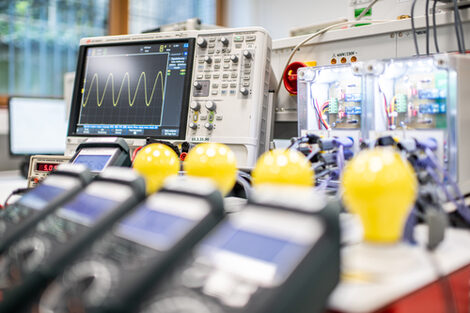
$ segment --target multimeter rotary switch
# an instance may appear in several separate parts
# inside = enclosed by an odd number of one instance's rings
[[[201,90],[202,89],[202,85],[201,83],[196,81],[196,82],[193,83],[194,88],[198,90]]]
[[[240,93],[245,96],[249,94],[249,90],[247,88],[243,87],[240,89]]]
[[[252,58],[252,55],[250,51],[246,50],[244,50],[243,55],[245,58],[250,59]]]
[[[204,127],[209,130],[212,130],[213,128],[213,124],[208,122],[204,124]]]
[[[197,124],[193,122],[192,121],[189,125],[189,129],[190,128],[194,130],[198,129],[197,128]]]
[[[204,60],[207,64],[211,64],[212,62],[212,58],[209,56],[205,56]]]
[[[16,255],[16,258],[21,259],[23,263],[24,270],[29,271],[33,270],[41,263],[45,256],[47,251],[48,241],[43,238],[32,237],[21,240],[17,245],[12,248],[10,254]]]
[[[215,111],[216,107],[216,106],[215,102],[211,101],[207,101],[205,105],[206,108],[210,111]]]
[[[200,102],[194,101],[192,101],[190,105],[190,108],[194,111],[199,111],[201,107],[199,103]]]
[[[233,63],[237,63],[238,61],[238,57],[235,55],[231,55],[231,57],[230,58]]]
[[[207,42],[206,39],[205,39],[201,37],[200,36],[197,40],[197,45],[202,48],[205,48],[207,46]]]

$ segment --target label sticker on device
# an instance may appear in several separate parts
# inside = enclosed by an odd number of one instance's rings
[[[191,137],[190,140],[192,142],[209,142],[209,137]]]

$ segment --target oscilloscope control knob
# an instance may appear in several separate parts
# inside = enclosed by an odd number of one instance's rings
[[[212,130],[213,128],[213,124],[212,124],[208,122],[204,124],[204,127],[209,130]]]
[[[193,122],[192,121],[189,125],[189,129],[190,128],[194,130],[198,129],[197,128],[197,124]]]
[[[209,56],[205,56],[204,61],[209,64],[213,63],[212,62],[212,58]]]
[[[231,55],[231,57],[230,58],[233,63],[237,63],[238,61],[238,57],[235,55]]]
[[[198,90],[201,90],[202,88],[202,84],[199,82],[195,81],[193,84],[194,88]]]
[[[202,48],[205,48],[207,45],[207,40],[201,37],[200,36],[197,40],[197,45]]]
[[[221,43],[225,46],[228,46],[229,42],[228,38],[224,37],[221,37],[220,39]]]
[[[245,96],[249,94],[249,90],[247,88],[243,87],[240,89],[240,93]]]
[[[216,108],[216,103],[212,101],[207,101],[205,105],[206,108],[210,111],[214,111]]]
[[[190,108],[195,111],[199,111],[201,107],[199,103],[196,101],[192,101],[190,105]]]
[[[250,51],[246,50],[243,51],[243,56],[248,59],[251,59],[252,57],[252,55]]]

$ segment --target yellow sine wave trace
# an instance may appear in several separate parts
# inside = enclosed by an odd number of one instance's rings
[[[127,80],[128,94],[128,101],[130,108],[134,105],[141,81],[143,80],[145,99],[145,103],[148,108],[154,96],[158,81],[160,81],[161,93],[161,99],[163,104],[164,98],[164,91],[163,72],[159,71],[156,76],[153,85],[153,87],[149,98],[148,96],[147,87],[147,80],[146,73],[142,72],[139,77],[132,99],[131,100],[131,96],[130,77],[129,72],[126,72],[121,82],[119,90],[116,97],[115,90],[115,82],[113,73],[108,74],[101,98],[100,99],[99,92],[99,78],[98,73],[95,73],[92,78],[88,91],[82,105],[84,107],[86,107],[90,97],[92,87],[95,82],[96,84],[96,103],[99,108],[102,104],[109,84],[111,81],[111,89],[113,106],[116,107],[119,101],[126,80]]]

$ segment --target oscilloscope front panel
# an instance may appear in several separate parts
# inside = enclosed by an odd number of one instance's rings
[[[185,141],[192,143],[209,142],[225,143],[235,152],[240,169],[253,167],[258,156],[268,148],[272,126],[270,117],[272,109],[268,103],[271,39],[263,28],[250,28],[192,31],[86,38],[81,40],[79,59],[73,96],[66,155],[73,153],[79,143],[92,136],[115,136],[125,138],[131,149],[145,144],[145,138],[149,137],[178,143]]]

